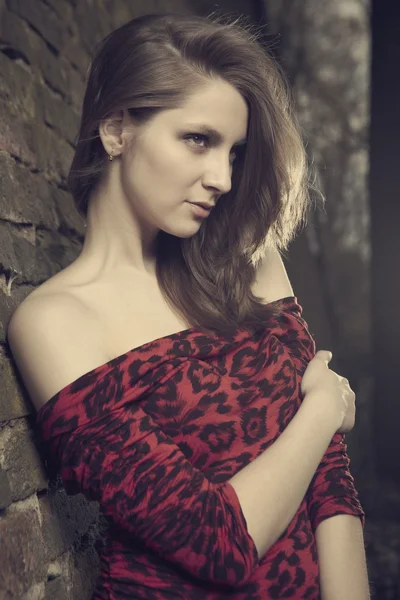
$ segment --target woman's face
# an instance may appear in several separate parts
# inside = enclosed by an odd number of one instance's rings
[[[190,203],[203,203],[215,205],[219,197],[231,190],[231,179],[235,158],[235,145],[246,140],[248,121],[248,108],[244,99],[236,89],[223,80],[215,80],[193,94],[182,108],[163,110],[137,131],[121,157],[121,190],[139,221],[149,229],[163,230],[178,237],[190,237],[196,233],[205,218],[196,215],[195,209]],[[217,133],[211,134],[204,130],[205,126],[214,129]]]

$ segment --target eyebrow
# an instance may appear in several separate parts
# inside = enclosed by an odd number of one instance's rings
[[[211,137],[218,143],[222,142],[224,139],[222,134],[215,129],[207,125],[201,124],[190,124],[186,127],[191,127],[197,129],[201,133],[207,134]],[[248,142],[247,137],[233,144],[233,147],[244,145]]]

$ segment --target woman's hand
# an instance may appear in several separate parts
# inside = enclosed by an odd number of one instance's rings
[[[309,363],[305,371],[301,384],[301,390],[304,397],[303,402],[313,402],[315,405],[315,410],[323,410],[323,413],[333,420],[337,427],[336,431],[343,434],[348,432],[354,427],[355,421],[355,394],[351,388],[347,379],[339,375],[330,369],[328,364],[332,358],[331,352],[320,349]]]

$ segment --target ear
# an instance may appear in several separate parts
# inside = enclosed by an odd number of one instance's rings
[[[125,110],[120,110],[112,113],[105,119],[100,122],[99,129],[99,134],[106,153],[110,154],[112,150],[115,157],[123,152],[124,146],[126,143],[126,138],[123,134],[125,121],[124,114]]]

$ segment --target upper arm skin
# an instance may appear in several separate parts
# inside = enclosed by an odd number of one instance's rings
[[[89,342],[85,343],[85,332],[90,330],[79,326],[82,316],[74,299],[56,294],[49,296],[32,294],[21,303],[11,317],[7,330],[7,340],[17,367],[31,399],[37,410],[60,389],[80,375],[85,369],[102,362],[103,353],[95,352],[98,347],[93,333],[86,335]],[[93,349],[89,353],[89,347]]]
[[[52,302],[44,298],[27,297],[18,307],[12,316],[7,329],[7,340],[17,367],[36,410],[48,399],[52,396],[58,373],[63,364],[62,346],[59,342],[57,334],[57,318]]]
[[[274,248],[268,248],[263,259],[257,266],[255,283],[253,289],[253,293],[257,296],[261,297],[265,303],[269,303],[287,297],[294,295],[293,290],[280,254],[278,250]]]
[[[347,514],[339,514],[325,519],[317,526],[315,534],[320,569],[322,600],[370,600],[369,587],[364,546],[362,525],[359,517]],[[261,296],[266,303],[271,302],[278,299],[294,295],[286,270],[278,250],[270,248],[257,269],[257,284],[254,290],[255,295]],[[328,469],[328,449],[321,464],[319,477],[323,479],[324,469]]]

